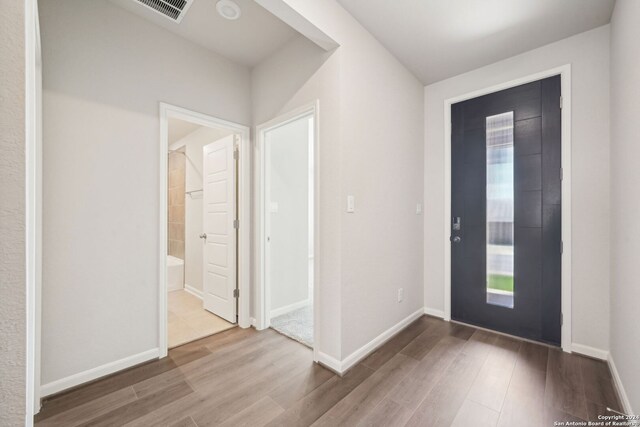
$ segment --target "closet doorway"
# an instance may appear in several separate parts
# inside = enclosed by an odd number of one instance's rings
[[[317,348],[317,289],[315,281],[316,251],[317,246],[315,214],[316,200],[316,161],[317,110],[315,105],[286,114],[258,127],[258,145],[260,164],[259,184],[260,252],[261,269],[260,282],[262,316],[260,327],[269,327],[311,348]]]

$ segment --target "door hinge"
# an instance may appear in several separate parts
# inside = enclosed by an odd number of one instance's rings
[[[560,321],[561,325],[562,326],[564,322],[563,319],[563,313],[561,313],[561,320],[560,318],[561,322]]]
[[[560,180],[562,181],[564,178],[563,168],[560,168]]]
[[[236,298],[240,297],[239,296],[239,289],[235,288],[237,289],[234,289],[233,293],[233,297]]]
[[[237,219],[235,219],[233,223],[234,230],[235,229],[239,229],[239,220]]]
[[[239,153],[238,149],[234,149],[233,157],[236,161],[239,157]]]
[[[563,254],[563,241],[561,241],[560,244],[560,253]]]
[[[561,110],[563,107],[563,98],[564,97],[560,96],[559,101],[559,106]]]

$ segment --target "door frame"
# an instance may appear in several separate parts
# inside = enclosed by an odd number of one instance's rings
[[[42,126],[43,115],[42,102],[42,54],[38,5],[36,0],[25,0],[24,5],[25,69],[25,269],[26,282],[25,287],[26,322],[25,413],[25,426],[33,426],[34,416],[41,410],[41,320],[42,272],[42,156],[43,149]]]
[[[237,271],[239,295],[238,300],[238,325],[242,328],[250,327],[250,286],[251,224],[250,220],[251,212],[251,168],[250,127],[211,116],[166,103],[160,101],[159,105],[160,127],[159,162],[160,179],[159,194],[160,199],[159,208],[159,215],[160,221],[158,233],[159,237],[158,251],[159,271],[159,295],[158,299],[159,315],[159,358],[167,357],[168,351],[168,337],[167,276],[166,272],[168,223],[167,200],[168,170],[167,159],[169,146],[168,141],[168,118],[178,119],[203,126],[228,130],[232,130],[240,135],[238,171],[238,199],[239,207],[238,212],[239,226],[237,243],[238,247]]]
[[[571,79],[571,64],[561,66],[481,89],[444,100],[444,196],[445,200],[444,215],[444,320],[451,321],[451,244],[449,239],[451,232],[451,134],[452,130],[451,119],[451,108],[453,104],[557,75],[561,76],[561,96],[562,100],[561,119],[561,164],[563,177],[561,183],[561,218],[563,250],[561,257],[562,274],[561,279],[561,318],[563,319],[561,329],[561,347],[566,352],[572,352],[572,336],[571,321],[572,301],[571,297],[572,277],[571,265],[572,253],[571,225]]]
[[[319,199],[320,189],[319,178],[320,174],[319,165],[319,101],[316,101],[290,111],[256,127],[255,164],[255,214],[256,246],[255,250],[256,298],[256,311],[255,326],[258,331],[270,327],[268,294],[270,294],[266,271],[266,241],[264,233],[266,229],[266,217],[265,213],[266,203],[266,166],[265,135],[268,131],[306,116],[313,116],[313,132],[312,152],[313,160],[313,211],[313,250],[314,254],[313,263],[313,314],[314,318],[313,335],[313,361],[318,362],[320,312],[319,307],[319,256],[320,250],[319,227]]]

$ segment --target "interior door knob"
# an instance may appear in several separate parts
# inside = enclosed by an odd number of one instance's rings
[[[206,233],[203,233],[199,235],[199,238],[206,240],[207,236]]]
[[[457,236],[455,236],[450,239],[452,243],[458,243],[462,241],[461,237]]]

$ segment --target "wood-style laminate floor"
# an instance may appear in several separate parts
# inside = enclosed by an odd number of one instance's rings
[[[313,363],[311,350],[271,330],[260,331],[235,328],[171,350],[167,358],[136,367],[47,400],[36,419],[37,425],[156,426],[340,426],[552,426],[554,421],[595,419],[609,407],[620,410],[608,366],[603,362],[424,316],[413,323],[341,377]]]

